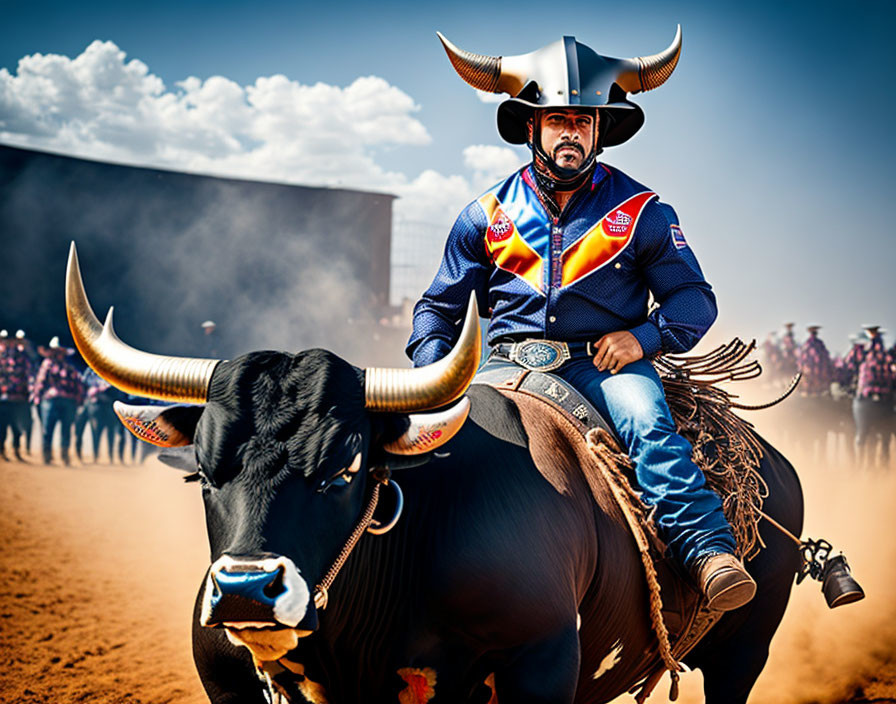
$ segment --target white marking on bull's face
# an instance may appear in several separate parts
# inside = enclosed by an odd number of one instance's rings
[[[620,662],[623,645],[619,639],[601,662],[598,668],[594,674],[592,679],[596,680],[605,674]]]
[[[310,593],[307,585],[292,560],[284,556],[259,560],[246,560],[236,559],[228,555],[223,555],[211,566],[205,586],[200,618],[201,625],[207,626],[211,618],[211,600],[216,588],[213,577],[221,571],[236,572],[243,570],[260,571],[272,573],[282,570],[282,578],[283,592],[274,600],[273,615],[277,622],[285,626],[294,627],[304,618],[310,599]]]
[[[580,613],[577,613],[577,631],[581,631],[581,621],[582,623],[581,615]]]

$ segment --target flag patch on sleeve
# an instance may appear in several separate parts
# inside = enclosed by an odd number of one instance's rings
[[[672,239],[674,244],[676,248],[680,249],[688,246],[682,231],[679,225],[674,224],[670,226]]]

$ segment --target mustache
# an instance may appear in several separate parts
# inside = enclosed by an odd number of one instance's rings
[[[570,148],[574,149],[579,152],[584,159],[585,154],[584,149],[581,145],[576,142],[568,141],[563,141],[554,148],[552,156],[556,159],[557,155],[561,149],[566,148]]]

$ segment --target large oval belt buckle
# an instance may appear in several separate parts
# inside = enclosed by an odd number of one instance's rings
[[[514,344],[510,354],[510,360],[531,371],[548,372],[557,369],[570,359],[570,352],[566,343],[546,340],[532,340]]]

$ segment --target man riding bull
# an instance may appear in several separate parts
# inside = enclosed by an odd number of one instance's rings
[[[511,94],[498,108],[498,131],[508,143],[529,145],[533,161],[483,194],[463,210],[449,235],[441,268],[414,311],[414,328],[406,351],[417,367],[441,359],[452,348],[470,291],[476,291],[484,316],[490,317],[488,337],[493,359],[511,360],[529,368],[554,372],[586,396],[614,428],[634,461],[638,483],[672,555],[692,574],[714,610],[734,610],[752,599],[756,585],[734,553],[735,541],[718,496],[705,485],[705,478],[691,458],[692,447],[676,431],[659,377],[649,360],[660,353],[685,353],[697,343],[717,317],[716,300],[685,238],[674,210],[649,189],[617,169],[596,160],[603,149],[629,140],[643,124],[643,112],[627,96],[662,85],[677,64],[681,46],[680,29],[672,45],[660,55],[623,60],[607,58],[569,37],[527,55],[497,58],[464,52],[439,35],[456,71],[476,89]],[[649,311],[650,293],[658,306]]]

